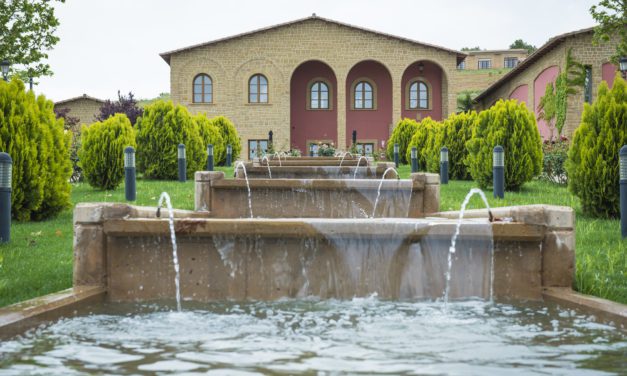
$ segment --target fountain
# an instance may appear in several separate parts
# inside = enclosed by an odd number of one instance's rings
[[[181,310],[180,280],[180,272],[179,267],[177,247],[175,231],[174,226],[174,222],[173,209],[171,203],[170,196],[166,192],[162,192],[162,193],[158,201],[157,217],[159,217],[160,210],[164,202],[165,202],[167,208],[169,213],[169,219],[168,217],[170,235],[172,247],[173,263],[175,274],[176,304],[178,312],[182,311]]]

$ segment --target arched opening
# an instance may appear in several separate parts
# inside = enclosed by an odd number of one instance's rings
[[[612,64],[611,62],[607,62],[602,64],[602,80],[607,82],[609,88],[611,89],[613,85],[616,73],[617,73],[617,69],[616,65]]]
[[[357,144],[367,155],[381,148],[381,141],[386,141],[389,137],[390,125],[393,121],[392,96],[392,80],[388,69],[381,63],[371,60],[367,60],[358,63],[352,67],[347,76],[346,85],[346,137],[344,141],[347,148],[352,144],[352,132],[357,130]]]
[[[534,81],[534,95],[533,99],[534,105],[534,111],[536,118],[538,127],[540,134],[543,139],[549,139],[551,136],[551,131],[545,120],[537,118],[540,112],[538,108],[540,101],[546,90],[546,87],[549,82],[555,83],[559,70],[558,66],[550,66],[542,71],[536,78]]]
[[[442,96],[445,79],[443,71],[441,67],[435,63],[425,60],[414,62],[406,68],[403,74],[401,84],[402,95],[401,93],[402,103],[401,116],[404,118],[421,119],[426,117],[430,117],[437,121],[442,120],[443,110],[443,103]],[[418,88],[423,88],[426,90],[412,90]]]
[[[525,104],[528,100],[528,85],[526,84],[522,84],[517,87],[513,90],[509,96],[509,99],[515,99],[519,101],[520,102],[524,102]]]
[[[336,77],[331,67],[320,61],[312,60],[303,63],[296,68],[292,75],[290,85],[290,147],[300,149],[304,156],[308,151],[307,143],[320,141],[337,143],[337,103],[336,94],[337,82]]]

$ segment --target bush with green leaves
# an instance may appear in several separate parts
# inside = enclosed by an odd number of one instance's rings
[[[232,147],[232,160],[234,161],[238,159],[241,152],[241,145],[239,136],[237,131],[233,123],[229,119],[224,116],[218,116],[211,119],[211,123],[219,129],[221,133],[225,146],[230,144]],[[226,152],[223,159],[217,160],[216,158],[216,163],[222,165],[226,162]]]
[[[117,188],[124,178],[124,149],[128,146],[136,147],[134,131],[130,121],[125,114],[120,113],[112,116],[101,122],[96,122],[88,126],[83,125],[81,135],[81,146],[79,150],[79,161],[85,177],[89,184],[93,187],[106,190],[111,190]]]
[[[70,134],[64,133],[63,120],[56,118],[53,108],[54,104],[42,95],[36,97],[32,91],[26,91],[23,82],[16,79],[9,83],[0,80],[0,151],[7,152],[13,160],[12,187],[12,217],[18,220],[42,220],[54,216],[64,209],[70,206],[70,188],[69,180],[72,173],[71,163],[69,157]]]
[[[419,169],[423,170],[428,167],[428,161],[432,159],[431,153],[437,147],[433,145],[435,141],[435,133],[441,125],[440,123],[428,117],[420,122],[417,126],[417,128],[410,140],[407,146],[406,152],[404,155],[407,161],[411,161],[411,148],[416,146],[417,150],[418,163]]]
[[[213,145],[214,159],[214,163],[223,160],[226,156],[226,145],[220,131],[204,113],[199,113],[193,117],[194,122],[197,124],[200,136],[202,138],[205,151],[209,144]]]
[[[472,139],[467,142],[468,155],[467,160],[471,175],[476,182],[484,189],[492,185],[492,168],[493,148],[499,144],[504,148],[505,156],[505,189],[510,190],[517,190],[525,183],[541,173],[542,165],[542,143],[534,115],[529,111],[524,103],[513,100],[500,100],[490,108],[479,113],[473,131]]]
[[[561,136],[558,141],[553,141],[545,140],[543,144],[543,167],[541,179],[546,181],[563,185],[567,183],[568,177],[566,170],[566,163],[568,156],[569,145],[567,137]]]
[[[406,164],[410,162],[410,158],[407,158],[408,145],[412,137],[418,128],[418,124],[414,119],[404,118],[394,127],[392,134],[387,142],[387,147],[386,154],[388,160],[393,160],[394,156],[394,143],[399,143],[399,162],[402,164]]]
[[[585,104],[581,122],[575,132],[572,144],[568,154],[566,169],[568,174],[570,191],[581,199],[582,208],[584,213],[595,217],[610,218],[619,216],[619,168],[618,157],[620,148],[627,143],[627,86],[624,80],[617,74],[611,91],[604,80],[599,87],[597,97],[592,105]]]
[[[145,107],[143,115],[138,118],[136,126],[137,158],[137,167],[139,172],[143,173],[145,177],[152,179],[177,179],[178,173],[178,145],[182,143],[186,146],[187,169],[187,177],[191,179],[196,171],[204,169],[206,162],[206,150],[197,125],[185,107],[181,105],[175,105],[170,101],[158,101]]]
[[[449,115],[443,122],[443,128],[441,132],[438,132],[438,137],[435,141],[439,148],[446,146],[449,151],[449,178],[455,180],[471,180],[470,173],[465,163],[468,153],[466,146],[467,141],[471,139],[473,126],[477,118],[477,113],[473,111]]]

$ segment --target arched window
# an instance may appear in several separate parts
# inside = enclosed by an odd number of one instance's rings
[[[369,82],[365,81],[360,81],[355,85],[354,94],[354,109],[374,109],[374,97],[373,86]]]
[[[249,81],[249,103],[268,103],[268,82],[266,77],[260,74],[256,74],[251,77]]]
[[[204,74],[199,74],[194,78],[193,85],[193,103],[212,103],[212,80],[208,75]]]
[[[311,85],[310,90],[310,109],[329,109],[329,86],[325,82],[321,81],[316,81]]]
[[[409,109],[429,109],[429,92],[428,87],[426,83],[422,81],[415,81],[410,84],[409,89]]]

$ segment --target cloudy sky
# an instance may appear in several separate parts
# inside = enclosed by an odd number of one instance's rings
[[[315,13],[319,16],[458,50],[465,46],[479,46],[485,49],[505,49],[515,40],[521,38],[539,47],[554,35],[587,27],[594,26],[588,8],[599,0],[415,0],[309,0],[225,0],[68,0],[57,6],[57,15],[61,24],[57,32],[61,40],[50,54],[49,62],[55,74],[51,77],[43,78],[36,89],[56,101],[86,93],[103,99],[115,98],[118,89],[124,92],[132,91],[139,98],[152,98],[163,92],[169,92],[169,66],[157,55],[162,52],[308,16]]]

